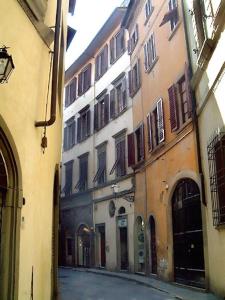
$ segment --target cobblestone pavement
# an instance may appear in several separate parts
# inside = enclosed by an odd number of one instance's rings
[[[60,300],[173,300],[178,299],[170,296],[166,293],[140,284],[136,282],[130,281],[126,279],[120,278],[111,277],[99,274],[90,273],[86,272],[79,272],[69,269],[60,269],[59,272]]]

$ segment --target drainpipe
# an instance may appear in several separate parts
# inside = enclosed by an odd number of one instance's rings
[[[52,80],[51,95],[51,106],[50,119],[46,121],[39,121],[35,122],[35,126],[37,127],[41,127],[50,126],[55,123],[56,117],[56,112],[57,94],[58,78],[59,58],[60,36],[61,20],[62,0],[57,0],[56,20],[55,25],[54,45],[53,66]]]
[[[205,186],[203,170],[202,165],[201,149],[200,142],[200,136],[199,131],[198,118],[196,108],[196,99],[194,91],[192,94],[192,100],[193,112],[192,114],[193,120],[196,136],[196,142],[198,165],[199,173],[201,182],[202,202],[205,206],[207,205],[206,201],[205,192]],[[193,71],[191,61],[190,52],[190,47],[188,38],[188,34],[187,27],[186,18],[184,10],[185,9],[184,4],[184,0],[182,2],[182,7],[184,23],[185,40],[186,44],[188,60],[189,63],[191,76],[193,75]]]

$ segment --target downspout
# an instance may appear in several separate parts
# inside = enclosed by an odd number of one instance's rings
[[[37,127],[41,127],[50,126],[55,123],[56,117],[56,113],[57,93],[58,79],[59,59],[59,49],[60,45],[59,44],[60,38],[61,20],[62,0],[57,0],[56,20],[55,25],[54,45],[53,64],[52,80],[51,95],[51,106],[50,119],[46,121],[39,121],[35,122],[35,126]]]
[[[206,201],[205,192],[205,186],[203,170],[202,165],[201,149],[200,144],[200,136],[199,131],[198,118],[196,110],[197,105],[196,104],[196,100],[195,93],[193,90],[192,95],[192,100],[193,112],[192,114],[193,120],[196,136],[196,142],[198,165],[198,169],[200,177],[201,185],[202,198],[202,202],[205,206],[207,205]],[[187,27],[186,18],[184,10],[185,9],[184,4],[184,0],[182,2],[182,7],[184,23],[185,40],[186,44],[188,60],[190,68],[190,75],[193,76],[193,70],[191,62],[190,49],[190,47],[188,37],[188,32]]]

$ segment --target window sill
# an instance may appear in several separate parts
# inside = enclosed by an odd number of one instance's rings
[[[181,133],[179,132],[182,132],[191,122],[192,124],[192,118],[190,117],[186,122],[181,125],[178,129],[173,131],[175,133],[178,135]]]
[[[161,142],[159,144],[153,148],[153,150],[149,151],[149,154],[155,154],[161,150],[161,148],[163,148],[165,144],[165,140]]]
[[[159,60],[159,56],[157,56],[154,61],[149,67],[149,68],[145,70],[146,73],[150,73],[151,72],[158,61]]]
[[[152,7],[152,11],[151,9],[150,13],[146,18],[144,23],[145,27],[148,22],[154,10],[154,7]]]
[[[173,37],[177,31],[181,23],[181,21],[178,21],[178,22],[170,34],[169,38],[168,36],[168,41],[170,41]]]
[[[124,48],[120,55],[117,56],[119,57],[116,57],[114,61],[110,61],[110,65],[114,65],[119,59],[121,57],[122,57],[126,50],[125,46]]]

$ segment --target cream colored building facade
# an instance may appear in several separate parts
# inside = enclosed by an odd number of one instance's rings
[[[66,22],[69,2],[65,0],[47,0],[37,1],[8,0],[1,2],[0,16],[1,20],[0,34],[3,45],[10,47],[8,51],[12,56],[15,67],[8,82],[0,86],[0,189],[0,208],[1,220],[0,231],[0,300],[21,300],[36,299],[43,300],[56,299],[57,287],[57,267],[58,193],[61,152],[62,98],[64,75],[64,57],[67,33]],[[41,147],[44,130],[43,126],[37,127],[36,121],[48,121],[50,117],[50,106],[55,102],[55,116],[53,110],[50,123],[55,119],[54,124],[46,128],[47,148]],[[53,73],[49,82],[50,65],[53,56]],[[45,119],[48,90],[48,82],[50,86],[50,90],[47,108],[47,114]],[[55,34],[52,28],[56,24]],[[58,7],[58,11],[56,19],[56,7]],[[50,53],[54,48],[55,54]],[[70,4],[72,8],[76,2]]]
[[[224,257],[225,249],[225,231],[224,227],[225,221],[225,157],[224,159],[225,139],[225,104],[224,100],[225,86],[225,14],[225,0],[217,1],[185,1],[186,20],[190,55],[193,71],[192,86],[195,91],[197,106],[197,113],[199,128],[201,151],[201,159],[205,185],[206,206],[204,208],[204,222],[207,234],[207,257],[206,261],[208,288],[215,293],[223,297],[225,296],[225,261]]]
[[[121,21],[126,11],[126,7],[118,7],[112,14],[83,53],[66,72],[66,107],[64,111],[64,142],[63,165],[61,208],[62,264],[67,265],[103,267],[110,270],[128,269],[133,271],[133,202],[134,185],[132,179],[132,169],[127,167],[127,136],[133,129],[132,110],[132,102],[128,94],[128,83],[129,57],[126,50],[127,36],[126,32],[120,29]],[[86,71],[90,69],[88,86],[82,92],[81,78]],[[82,163],[86,159],[85,175],[82,169]],[[75,89],[74,96],[70,100],[70,95]],[[119,151],[124,154],[119,157]],[[119,163],[123,165],[120,170]],[[87,123],[85,120],[87,114]],[[75,139],[71,136],[75,135]]]

